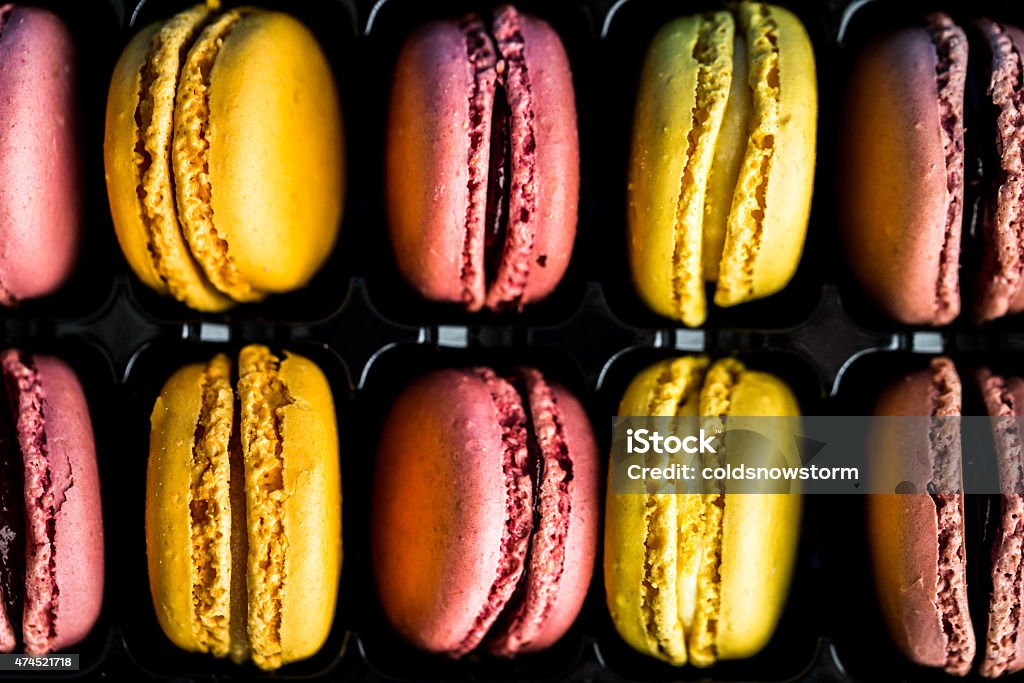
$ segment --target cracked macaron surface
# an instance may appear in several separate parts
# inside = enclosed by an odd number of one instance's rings
[[[597,497],[597,466],[594,438],[583,409],[572,395],[531,367],[500,374],[489,368],[436,371],[413,382],[395,401],[382,434],[373,489],[372,556],[378,591],[386,617],[401,635],[419,648],[458,658],[480,648],[503,657],[545,649],[564,635],[579,613],[591,576],[596,551]]]
[[[816,142],[817,90],[813,51],[807,34],[799,20],[785,9],[764,3],[742,2],[732,11],[713,12],[674,20],[657,32],[648,50],[637,95],[627,193],[631,273],[639,295],[653,311],[696,327],[706,319],[705,282],[715,282],[714,302],[721,306],[731,306],[778,292],[792,279],[801,255],[810,210]]]
[[[797,494],[730,495],[727,491],[681,494],[652,490],[642,494],[613,492],[609,486],[606,502],[604,568],[607,603],[616,629],[632,648],[675,665],[711,666],[716,661],[749,657],[761,650],[771,637],[783,609],[795,558],[801,503]],[[706,357],[692,356],[660,362],[641,372],[628,386],[617,414],[624,416],[691,417],[709,429],[721,428],[721,418],[731,416],[798,417],[799,409],[790,389],[774,376],[750,370],[734,358],[710,362]]]
[[[0,556],[0,649],[7,653],[20,647],[30,654],[44,654],[74,645],[86,637],[98,618],[102,602],[104,569],[102,516],[95,448],[90,418],[83,391],[73,371],[57,359],[7,349],[0,357],[0,363],[10,412],[1,418],[0,437],[4,475],[2,500],[3,547]]]
[[[221,353],[208,363],[185,366],[168,379],[153,409],[148,473],[146,519],[150,585],[158,620],[166,635],[180,647],[242,662],[249,658],[262,669],[271,670],[315,654],[325,642],[333,620],[341,565],[341,500],[336,421],[330,388],[322,371],[307,359],[289,353],[282,359],[262,345],[249,345],[240,351],[235,390],[231,361]]]
[[[1024,75],[1021,52],[1024,47],[1024,33],[1014,26],[983,19],[974,23],[985,39],[991,56],[990,77],[987,93],[995,110],[994,141],[999,168],[993,180],[981,224],[985,242],[975,298],[975,318],[982,322],[1024,310],[1024,227],[1024,120],[1024,86],[1022,82]]]
[[[471,14],[458,20],[432,22],[415,31],[402,48],[395,71],[388,124],[386,186],[391,240],[399,269],[413,287],[428,299],[461,303],[469,310],[518,308],[549,295],[561,279],[569,263],[576,230],[579,175],[579,160],[574,91],[567,56],[558,36],[548,24],[504,4],[490,16]]]
[[[976,378],[991,422],[1001,494],[999,522],[993,539],[990,574],[992,585],[989,601],[984,653],[980,671],[983,676],[994,677],[1017,672],[1024,668],[1024,634],[1021,620],[1024,583],[1021,579],[1024,568],[1024,448],[1021,441],[1020,418],[1024,413],[1024,382],[1021,378],[996,375],[988,370],[980,370]]]
[[[344,159],[341,115],[330,66],[309,30],[286,14],[245,7],[219,12],[211,3],[188,8],[166,21],[143,28],[126,47],[115,68],[108,94],[104,151],[108,193],[117,236],[128,263],[145,284],[200,311],[216,311],[301,287],[315,274],[332,250],[342,213],[344,190]]]

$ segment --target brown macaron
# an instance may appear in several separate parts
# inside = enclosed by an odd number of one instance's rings
[[[875,415],[947,419],[893,420],[880,421],[881,429],[875,438],[876,457],[883,461],[901,460],[913,481],[927,481],[930,493],[870,495],[867,500],[868,536],[882,612],[894,641],[910,660],[923,666],[940,667],[950,674],[963,675],[969,672],[977,646],[968,608],[963,495],[952,491],[961,491],[961,449],[959,420],[962,409],[962,386],[952,360],[936,357],[926,369],[910,374],[887,388],[877,400]]]
[[[946,14],[935,12],[918,24],[878,37],[861,52],[850,77],[840,138],[839,215],[845,247],[853,275],[868,297],[888,316],[909,325],[946,325],[961,314],[962,300],[969,302],[970,318],[979,323],[1024,311],[1024,131],[1019,122],[1024,113],[1024,34],[1015,26],[982,18],[960,27]],[[965,116],[971,119],[971,135],[965,137]]]

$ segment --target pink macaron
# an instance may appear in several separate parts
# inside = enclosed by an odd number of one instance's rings
[[[506,657],[541,650],[556,642],[572,626],[587,593],[595,559],[598,517],[598,461],[593,433],[581,404],[562,387],[548,382],[536,369],[521,368],[506,376],[485,368],[438,371],[418,379],[397,398],[384,427],[377,457],[372,518],[372,557],[377,586],[386,618],[405,639],[425,650],[460,657],[481,646],[493,654]]]
[[[9,350],[0,355],[0,366],[11,411],[0,411],[0,594],[0,651],[9,652],[22,647],[29,654],[45,654],[71,646],[84,639],[97,621],[102,602],[104,569],[102,514],[94,440],[89,413],[83,391],[73,371],[60,360]]]
[[[387,136],[387,199],[392,245],[400,271],[413,287],[430,300],[460,302],[470,310],[516,308],[550,295],[567,269],[575,237],[579,181],[579,156],[574,92],[568,60],[560,38],[547,23],[503,5],[488,17],[472,14],[462,19],[429,23],[413,33],[402,48],[395,71]]]
[[[7,305],[53,293],[68,279],[74,267],[79,244],[81,192],[76,125],[78,110],[74,94],[75,62],[70,34],[60,19],[47,10],[0,4],[0,122],[0,242],[0,303]]]

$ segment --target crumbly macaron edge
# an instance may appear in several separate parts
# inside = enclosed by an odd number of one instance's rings
[[[529,648],[534,638],[541,632],[548,616],[557,602],[564,569],[574,493],[573,464],[563,419],[554,390],[540,371],[532,368],[521,368],[517,374],[537,449],[540,471],[533,494],[536,517],[529,543],[522,593],[512,598],[506,610],[510,616],[505,620],[500,632],[492,636],[490,652],[503,656],[512,656]]]
[[[200,310],[214,312],[231,307],[231,302],[212,286],[189,250],[179,222],[174,194],[170,153],[173,135],[173,112],[183,51],[191,44],[209,18],[209,9],[203,5],[197,5],[178,13],[154,32],[137,78],[136,107],[133,120],[135,143],[134,157],[139,205],[138,210],[152,266],[160,282],[173,297]]]
[[[992,420],[992,431],[997,455],[1001,495],[1001,520],[993,544],[993,560],[990,573],[993,587],[990,597],[986,633],[985,653],[979,672],[986,677],[994,677],[1019,669],[1021,665],[1017,660],[1017,640],[1021,628],[1022,574],[1024,567],[1021,552],[1024,541],[1024,472],[1021,461],[1022,449],[1021,436],[1017,428],[1018,414],[1021,410],[1007,384],[1007,379],[984,370],[979,374],[978,381],[988,414]]]
[[[659,493],[647,493],[644,510],[644,580],[641,586],[641,618],[644,622],[649,652],[677,666],[687,663],[686,631],[688,616],[695,601],[695,584],[687,573],[678,571],[680,566],[693,567],[700,550],[700,537],[684,536],[684,530],[693,528],[696,497]],[[707,365],[706,359],[685,357],[665,363],[649,398],[647,414],[653,416],[674,416],[684,414],[696,414]]]
[[[947,672],[962,675],[969,671],[974,654],[974,636],[967,603],[966,568],[962,494],[940,493],[931,496],[936,510],[938,556],[936,605],[947,639],[947,660],[944,668]],[[952,362],[945,358],[935,358],[930,365],[931,375],[930,402],[932,423],[929,433],[930,450],[933,458],[933,483],[940,491],[961,490],[960,475],[961,458],[959,436],[959,425],[948,419],[962,414],[962,389],[959,377]]]
[[[179,219],[192,255],[214,287],[237,302],[254,302],[265,298],[265,293],[254,288],[245,279],[231,257],[228,243],[217,233],[212,206],[212,185],[209,177],[210,131],[210,104],[211,78],[218,52],[236,26],[255,10],[241,8],[226,11],[208,24],[192,45],[181,70],[174,110],[174,132],[171,152]]]
[[[242,349],[239,358],[239,375],[237,389],[240,411],[240,429],[245,481],[247,556],[246,562],[249,645],[253,662],[264,671],[279,668],[282,664],[281,618],[288,573],[287,531],[284,527],[285,507],[288,495],[283,483],[282,432],[282,409],[295,401],[278,375],[280,360],[263,345],[251,345]]]
[[[205,367],[203,372],[201,406],[191,450],[189,505],[191,541],[193,636],[200,649],[221,658],[231,651],[232,511],[229,489],[231,476],[230,445],[233,430],[234,408],[234,395],[231,388],[231,362],[225,354],[218,354]]]
[[[759,253],[767,207],[768,184],[774,159],[776,137],[780,126],[780,81],[777,24],[772,17],[769,5],[763,3],[743,2],[738,10],[740,24],[745,33],[748,50],[748,84],[752,91],[751,123],[746,152],[738,179],[729,215],[714,302],[725,307],[752,298],[754,286],[754,269]]]
[[[687,145],[675,213],[674,238],[672,257],[672,286],[677,315],[687,326],[698,326],[706,320],[707,307],[704,290],[703,257],[702,250],[706,192],[732,81],[735,22],[730,12],[716,12],[701,17],[691,52],[691,64],[696,70],[696,91],[687,138]]]

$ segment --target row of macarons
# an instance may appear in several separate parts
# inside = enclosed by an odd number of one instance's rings
[[[331,254],[341,222],[346,185],[343,122],[331,67],[309,29],[287,14],[245,7],[222,10],[212,0],[138,31],[124,50],[109,81],[104,151],[109,204],[119,244],[141,282],[200,311],[213,312],[303,287]],[[651,42],[638,84],[628,176],[628,246],[635,290],[653,311],[693,327],[706,321],[709,294],[722,307],[776,294],[789,283],[802,257],[815,174],[818,82],[811,42],[799,19],[781,6],[743,1],[730,9],[680,18],[664,25]],[[413,31],[397,56],[387,125],[385,197],[395,262],[408,283],[427,299],[459,303],[470,309],[518,309],[549,296],[567,271],[576,238],[580,168],[574,87],[568,58],[557,33],[544,21],[503,5],[490,14],[434,21]],[[845,102],[839,215],[852,271],[879,308],[901,323],[942,326],[960,315],[961,269],[975,321],[990,320],[1024,308],[1024,237],[1018,227],[1021,208],[1018,111],[1021,33],[1011,25],[981,20],[966,30],[941,13],[870,43],[853,69]],[[1,14],[3,117],[11,133],[1,139],[0,296],[10,304],[58,289],[73,267],[82,218],[76,193],[74,55],[67,28],[45,10],[6,6]],[[964,104],[969,83],[985,92],[973,135],[965,144]],[[965,184],[983,187],[972,230],[964,232]],[[976,240],[978,258],[961,258],[961,242]],[[967,80],[969,43],[970,61],[984,76]]]
[[[602,462],[592,424],[577,397],[533,367],[486,368],[442,368],[414,378],[392,400],[377,441],[369,527],[374,581],[384,615],[395,631],[419,649],[456,659],[475,651],[504,658],[543,650],[561,640],[579,616],[597,561],[604,497],[603,570],[607,608],[622,639],[638,651],[674,665],[705,666],[755,655],[770,641],[786,605],[801,524],[801,494],[621,492],[611,482],[602,497]],[[251,662],[268,671],[313,655],[324,645],[334,620],[342,562],[341,480],[337,415],[329,381],[315,363],[302,356],[249,344],[234,360],[225,354],[184,366],[167,378],[152,408],[145,492],[145,537],[153,611],[167,639],[184,650]],[[0,412],[0,651],[51,652],[70,648],[94,627],[102,603],[104,556],[99,477],[89,409],[75,373],[59,359],[9,349],[0,358],[8,409]],[[997,676],[1024,668],[1016,648],[1021,633],[1019,529],[1021,481],[1003,481],[1002,512],[987,566],[976,549],[966,554],[962,494],[887,494],[868,497],[867,522],[880,604],[894,641],[912,662],[964,675],[977,659],[982,675]],[[685,356],[660,361],[636,374],[622,397],[617,414],[663,416],[800,416],[798,401],[785,381],[728,357]],[[960,416],[965,388],[952,361],[938,359],[884,388],[875,405],[876,415]],[[959,435],[896,434],[888,452],[923,462],[936,474],[960,469]],[[980,371],[975,384],[991,417],[1024,417],[1024,380]],[[967,597],[967,566],[990,569],[992,580],[984,646],[977,648]],[[1001,477],[1019,473],[1020,441],[1012,431],[992,428]]]

